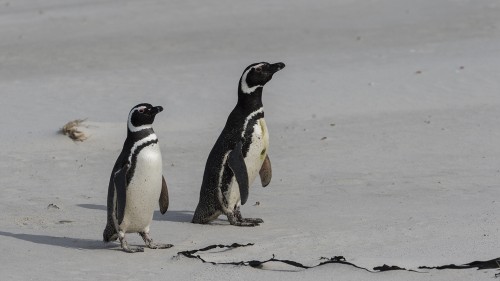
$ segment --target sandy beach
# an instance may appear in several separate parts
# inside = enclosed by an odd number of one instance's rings
[[[498,269],[433,270],[417,268],[491,260],[500,257],[500,2],[492,0],[443,0],[235,1],[157,1],[13,0],[0,2],[0,93],[2,97],[0,151],[0,271],[2,280],[416,280],[495,280]],[[273,165],[273,179],[268,187],[253,183],[247,204],[242,207],[243,216],[263,218],[264,224],[254,228],[231,227],[224,215],[208,226],[190,223],[198,200],[206,159],[237,99],[238,80],[247,65],[259,61],[283,62],[287,65],[264,87],[263,100],[270,137],[269,156]],[[150,232],[155,241],[174,244],[173,248],[134,254],[122,252],[118,243],[102,243],[102,234],[106,221],[106,197],[110,172],[126,138],[126,123],[129,110],[142,101],[165,107],[153,124],[162,152],[164,174],[169,187],[170,206],[165,216],[156,210]],[[214,244],[228,245],[254,243],[253,246],[199,253],[204,259],[215,262],[262,261],[274,257],[314,266],[323,257],[343,256],[350,262],[369,269],[386,264],[423,272],[395,271],[372,273],[343,264],[332,264],[304,270],[273,261],[259,268],[229,265],[213,265],[176,255],[182,251],[199,249]],[[68,120],[87,119],[80,127],[88,139],[77,143],[58,132]],[[128,234],[129,244],[144,245],[139,235]]]

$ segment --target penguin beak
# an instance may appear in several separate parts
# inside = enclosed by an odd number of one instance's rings
[[[279,63],[270,64],[270,72],[273,74],[277,72],[285,67],[285,64],[281,62],[277,62]]]
[[[153,107],[149,109],[150,116],[151,115],[153,115],[154,116],[160,112],[163,111],[163,107],[161,106],[155,106],[157,107]]]

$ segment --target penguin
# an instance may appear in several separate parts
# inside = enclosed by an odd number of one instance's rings
[[[257,226],[264,221],[259,218],[243,218],[239,207],[245,204],[249,195],[249,187],[254,181],[258,173],[264,188],[270,183],[272,175],[271,163],[268,155],[269,139],[268,131],[264,117],[264,111],[262,101],[263,86],[272,79],[273,74],[284,68],[285,64],[281,62],[272,64],[265,62],[250,64],[242,73],[238,87],[238,101],[228,118],[225,126],[208,156],[203,177],[198,204],[191,223],[205,224],[214,220],[222,214],[226,215],[230,224],[237,226]]]
[[[128,115],[127,130],[127,136],[120,154],[114,165],[109,182],[107,202],[107,223],[103,233],[104,243],[119,239],[122,250],[132,253],[145,251],[142,247],[130,247],[125,238],[125,233],[139,233],[148,248],[155,249],[163,249],[172,247],[171,244],[155,244],[149,234],[155,206],[158,202],[162,215],[167,211],[169,203],[168,189],[165,179],[162,174],[162,158],[157,136],[153,130],[152,125],[156,115],[164,109],[160,106],[153,107],[151,104],[143,103],[132,108]]]

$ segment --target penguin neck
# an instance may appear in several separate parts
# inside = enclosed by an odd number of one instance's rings
[[[258,109],[263,107],[262,99],[262,95],[263,87],[257,87],[253,92],[249,93],[244,93],[241,88],[242,87],[239,87],[238,94],[238,100],[237,107],[241,108],[245,111],[252,112]]]
[[[151,127],[143,129],[142,130],[132,131],[129,128],[127,131],[127,139],[129,139],[134,142],[138,141],[147,137],[152,134],[156,134],[155,133]]]

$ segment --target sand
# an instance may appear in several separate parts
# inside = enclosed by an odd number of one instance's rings
[[[344,265],[329,265],[303,271],[280,263],[268,263],[261,269],[237,266],[215,266],[175,255],[180,251],[197,249],[214,244],[255,243],[250,247],[201,253],[208,260],[221,262],[246,260],[289,259],[313,266],[322,257],[343,256],[349,261],[368,268],[385,264],[414,269],[424,265],[460,264],[499,257],[500,179],[500,78],[500,2],[492,0],[471,1],[467,0],[413,1],[409,0],[269,1],[150,1],[18,0],[0,2],[0,90],[2,97],[0,150],[0,269],[2,280],[401,280],[491,280],[499,270],[426,270],[422,273],[395,271],[374,274]],[[248,202],[242,209],[243,216],[264,218],[265,223],[255,228],[231,227],[224,216],[210,225],[195,225],[190,223],[198,198],[206,158],[237,99],[237,82],[246,65],[262,61],[287,63],[264,89],[264,104],[270,136],[269,155],[273,165],[273,179],[267,188],[253,184]],[[102,233],[106,219],[105,206],[109,174],[126,136],[126,117],[131,107],[145,101],[165,108],[154,124],[160,143],[171,202],[166,216],[156,211],[150,232],[155,241],[175,244],[171,249],[132,254],[123,253],[117,243],[103,244]],[[88,118],[81,128],[89,139],[76,143],[57,131],[69,121]],[[131,245],[143,245],[139,235],[127,235]]]

